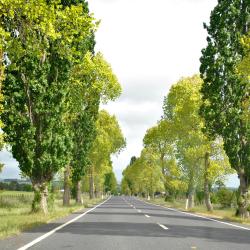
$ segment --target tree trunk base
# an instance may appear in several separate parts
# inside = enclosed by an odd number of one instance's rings
[[[48,214],[48,189],[47,184],[43,183],[44,184],[34,184],[33,186],[35,191],[34,196],[34,198],[32,204],[32,212],[34,212],[36,213],[41,211],[42,212],[46,215]]]

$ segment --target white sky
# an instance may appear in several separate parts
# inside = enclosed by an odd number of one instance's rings
[[[203,22],[208,22],[211,10],[216,6],[217,0],[96,0],[89,0],[90,9],[96,18],[102,20],[96,36],[97,45],[95,50],[100,51],[111,64],[114,71],[118,77],[123,88],[123,94],[116,102],[108,104],[105,108],[111,113],[116,115],[119,120],[124,134],[127,140],[127,148],[118,157],[113,159],[116,176],[121,181],[122,171],[127,165],[133,155],[139,156],[142,146],[142,139],[147,129],[155,124],[162,114],[162,105],[164,96],[168,93],[170,86],[183,76],[189,76],[199,72],[199,59],[201,55],[201,49],[206,46],[206,32],[203,28]],[[0,156],[8,164],[0,178],[12,176],[17,173],[16,164],[3,152]],[[238,184],[235,179],[228,184],[233,186]]]

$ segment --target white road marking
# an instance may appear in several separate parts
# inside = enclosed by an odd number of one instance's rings
[[[191,216],[196,217],[202,218],[207,220],[219,223],[233,227],[241,229],[250,231],[250,228],[248,228],[241,226],[233,224],[226,222],[221,221],[207,217],[199,215],[186,212],[171,208],[166,207],[159,205],[158,205],[144,201],[142,201],[138,199],[139,201],[155,206],[161,207],[166,209],[167,210],[178,212],[183,214]]]
[[[106,202],[111,198],[111,195],[108,199],[94,207],[95,208],[90,209],[82,214],[67,222],[60,226],[59,226],[45,234],[39,237],[27,244],[22,247],[17,249],[18,250],[25,250],[33,246],[46,238],[50,236],[59,230],[72,223],[76,221],[85,215],[92,211],[98,207],[102,205]]]
[[[150,216],[146,214],[144,215],[148,218],[150,218]]]
[[[165,230],[168,230],[168,228],[162,224],[158,223],[157,223],[159,226]]]
[[[141,210],[137,210],[139,214],[140,213],[143,212]]]

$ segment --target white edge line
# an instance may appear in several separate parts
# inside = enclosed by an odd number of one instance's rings
[[[22,247],[21,247],[16,250],[25,250],[33,246],[39,242],[43,240],[53,234],[57,231],[74,222],[82,217],[92,211],[98,207],[102,205],[106,202],[111,198],[111,195],[108,199],[92,208],[88,210],[80,215],[69,221],[60,226],[59,226],[45,234],[39,237],[27,244]]]
[[[150,218],[150,216],[146,214],[144,215],[148,218]]]
[[[181,211],[177,209],[170,208],[159,205],[158,205],[151,203],[138,199],[136,200],[138,200],[145,203],[155,206],[161,207],[166,209],[169,210],[181,213],[187,215],[194,216],[192,217],[197,217],[209,220],[215,222],[219,223],[233,227],[239,228],[241,229],[250,231],[250,228],[248,228],[240,226],[226,222],[221,221],[207,217],[199,215],[186,212],[182,211]]]
[[[159,226],[165,230],[168,230],[168,228],[162,224],[158,223],[157,223]]]

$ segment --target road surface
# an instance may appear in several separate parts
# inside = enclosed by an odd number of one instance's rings
[[[19,244],[18,249],[45,250],[57,250],[61,249],[78,250],[157,250],[166,249],[175,250],[181,249],[238,250],[250,250],[250,229],[235,225],[227,224],[181,212],[146,203],[135,198],[131,197],[112,197],[97,208],[95,208],[80,218],[45,237],[34,243],[30,238],[30,248],[27,244],[21,249]],[[43,227],[39,235],[44,236],[49,230]],[[49,224],[50,230],[58,226],[58,225]],[[4,249],[4,245],[2,245],[0,240],[0,249]]]

